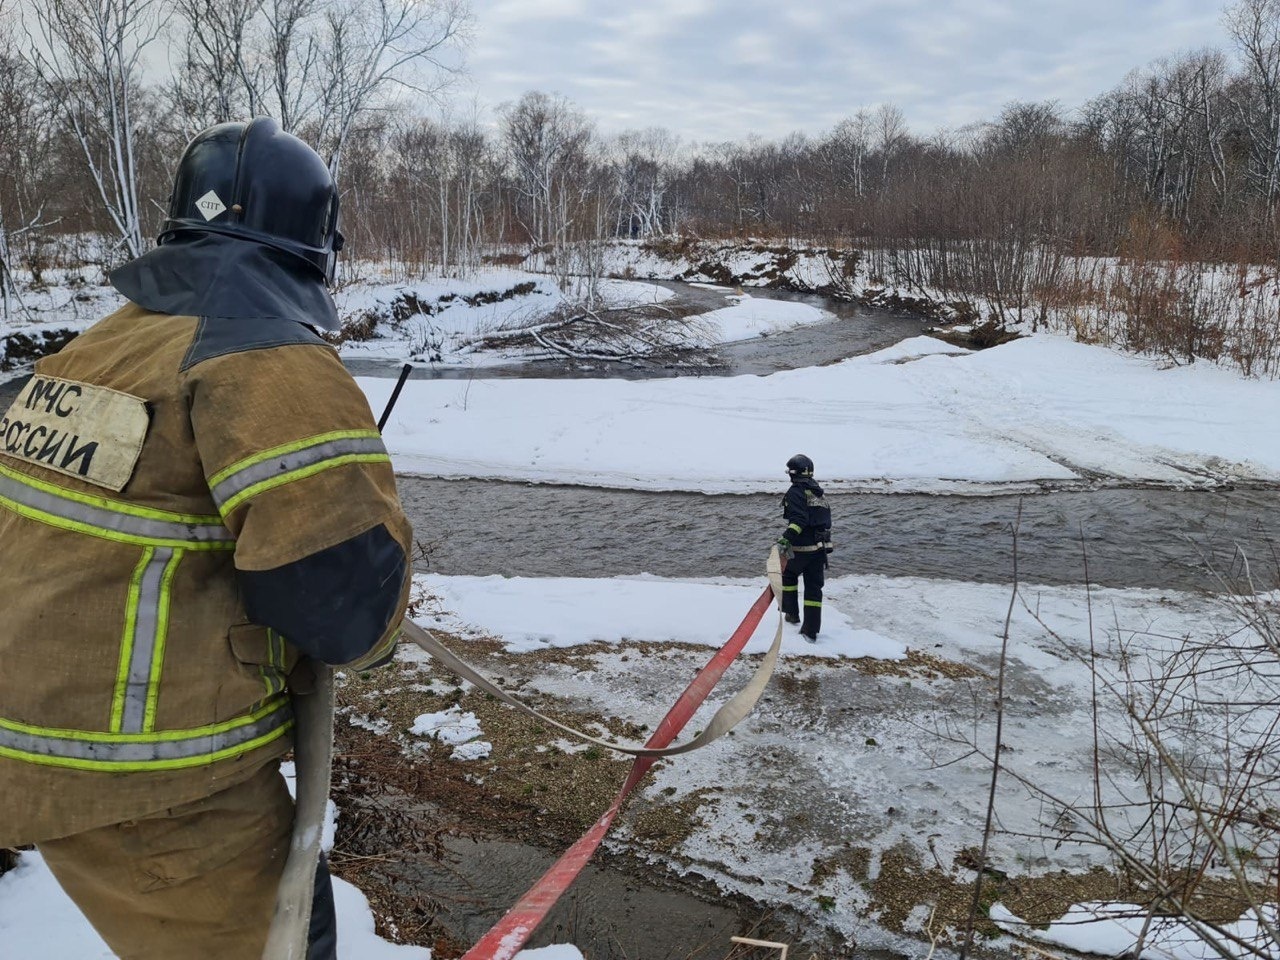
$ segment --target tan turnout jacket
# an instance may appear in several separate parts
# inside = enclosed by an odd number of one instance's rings
[[[256,331],[245,320],[225,322],[152,313],[130,303],[39,364],[34,376],[0,424],[0,847],[53,839],[191,802],[248,777],[292,745],[286,680],[298,654],[273,631],[247,623],[233,569],[265,570],[291,563],[384,523],[408,554],[411,534],[397,499],[392,470],[364,396],[329,348],[299,325],[276,320]],[[394,644],[394,627],[360,664],[382,658]],[[394,625],[408,602],[407,577]]]

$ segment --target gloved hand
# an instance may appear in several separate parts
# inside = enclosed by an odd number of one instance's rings
[[[781,558],[785,560],[789,560],[794,557],[795,553],[791,543],[785,537],[781,537],[776,542]]]

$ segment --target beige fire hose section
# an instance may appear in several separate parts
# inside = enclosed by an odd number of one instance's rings
[[[410,621],[403,623],[403,634],[454,674],[468,681],[481,690],[539,721],[589,743],[632,756],[662,757],[686,753],[707,745],[731,730],[754,709],[774,670],[782,641],[783,625],[780,613],[778,628],[771,646],[747,685],[717,710],[704,730],[689,742],[667,748],[653,749],[635,745],[620,744],[601,739],[550,718],[518,700],[484,677],[441,644],[433,635]]]
[[[291,696],[296,725],[294,753],[296,776],[295,822],[286,861],[277,893],[276,906],[262,960],[304,960],[308,951],[308,935],[313,896],[331,775],[335,701],[332,669],[326,665],[310,661],[314,676],[314,690]]]
[[[403,635],[455,674],[521,712],[584,741],[632,756],[662,757],[690,752],[709,744],[731,730],[754,709],[775,669],[783,635],[783,618],[779,607],[778,626],[772,644],[749,682],[714,714],[706,728],[692,740],[672,747],[657,749],[615,743],[598,738],[548,717],[516,699],[480,674],[454,654],[430,633],[408,619],[403,623]],[[767,562],[766,570],[774,596],[780,600],[782,593],[782,563],[776,546],[771,549]]]

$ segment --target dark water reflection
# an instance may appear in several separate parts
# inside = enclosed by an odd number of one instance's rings
[[[1205,562],[1229,571],[1237,546],[1264,568],[1270,566],[1272,532],[1280,509],[1280,490],[1182,491],[1136,489],[989,497],[859,494],[831,494],[837,544],[830,573],[929,577],[982,582],[1007,582],[1011,578],[1013,554],[1011,532],[1021,498],[1019,565],[1023,581],[1056,584],[1083,583],[1085,549],[1091,582],[1105,586],[1195,589],[1211,586]],[[668,576],[752,576],[759,572],[763,553],[781,530],[779,495],[708,496],[699,494],[622,491],[490,481],[460,481],[402,477],[400,491],[421,540],[432,543],[430,568],[449,574],[604,576],[646,573]]]

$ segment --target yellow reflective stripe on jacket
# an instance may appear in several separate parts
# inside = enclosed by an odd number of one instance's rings
[[[380,662],[394,651],[401,638],[402,629],[396,629],[379,645],[352,663],[347,665],[347,669],[361,670]]]
[[[799,525],[795,523],[789,523],[788,530],[791,530],[797,533],[803,532],[803,528]]]
[[[245,753],[283,737],[294,724],[287,696],[278,696],[255,711],[233,720],[198,728],[134,734],[42,728],[0,718],[0,756],[37,764],[102,772],[140,772],[179,769],[201,766]]]
[[[236,548],[234,536],[217,517],[172,513],[78,493],[23,475],[0,465],[0,507],[41,523],[113,541],[152,547],[207,550]]]
[[[364,462],[389,462],[390,458],[377,430],[349,430],[328,433],[273,448],[233,464],[210,477],[209,484],[214,500],[224,517],[246,500],[268,490],[347,463]]]
[[[267,664],[259,666],[259,671],[264,683],[267,697],[271,697],[285,690],[285,641],[282,635],[272,629],[268,628],[267,635]]]

